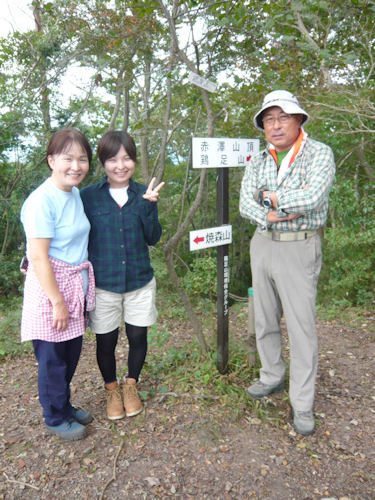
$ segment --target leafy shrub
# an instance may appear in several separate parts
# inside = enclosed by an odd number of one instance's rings
[[[4,300],[1,305],[0,310],[0,360],[6,357],[20,354],[31,350],[31,343],[29,342],[21,344],[20,337],[20,329],[22,305],[22,298],[20,297],[10,300]]]
[[[20,254],[14,253],[9,255],[4,255],[0,257],[0,297],[19,296],[23,284],[24,278],[23,274],[20,272],[19,268],[20,258],[21,260]]]
[[[170,286],[170,280],[168,270],[165,261],[161,243],[157,243],[159,244],[155,247],[151,248],[150,254],[152,263],[152,266],[154,270],[155,276],[157,283],[158,289],[162,288],[168,289]]]
[[[216,296],[217,282],[217,270],[216,257],[207,256],[200,256],[194,260],[191,265],[191,271],[188,271],[182,279],[182,283],[190,297],[198,299],[207,298],[211,300]]]
[[[357,306],[372,308],[375,300],[374,279],[375,257],[374,247],[375,235],[375,195],[373,187],[367,181],[357,184],[351,180],[339,178],[334,185],[330,197],[330,212],[332,227],[326,230],[325,238],[323,266],[318,291],[319,304],[330,305],[342,308]]]
[[[345,227],[326,229],[326,244],[324,250],[324,262],[319,287],[319,301],[329,300],[343,308],[350,305],[359,306],[369,306],[375,302],[374,276],[375,262],[374,242],[375,238],[375,223],[371,222],[365,230],[349,230]]]

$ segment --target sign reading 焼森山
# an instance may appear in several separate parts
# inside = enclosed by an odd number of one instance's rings
[[[198,250],[206,248],[227,245],[232,243],[232,225],[224,225],[221,226],[192,231],[189,232],[190,251]]]
[[[253,155],[259,152],[259,139],[243,139],[221,138],[204,138],[192,137],[192,164],[193,168],[212,168],[235,167],[244,167]]]

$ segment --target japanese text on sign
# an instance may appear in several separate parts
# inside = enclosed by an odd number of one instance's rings
[[[190,251],[206,248],[225,245],[232,243],[232,227],[233,226],[229,225],[210,228],[193,231],[189,232]]]
[[[224,302],[223,304],[224,308],[223,313],[225,317],[228,313],[228,309],[229,283],[229,258],[228,255],[224,256]]]
[[[216,83],[214,83],[193,72],[190,71],[189,76],[189,82],[194,84],[206,90],[211,92],[215,92],[217,87]]]
[[[209,168],[232,167],[238,167],[245,166],[253,155],[259,152],[259,139],[243,139],[221,138],[198,138],[194,137],[192,140],[192,164],[193,168]]]

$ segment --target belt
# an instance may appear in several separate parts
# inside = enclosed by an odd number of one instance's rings
[[[286,232],[280,231],[272,230],[270,231],[264,231],[260,232],[260,234],[269,238],[275,241],[288,242],[299,241],[304,240],[318,233],[319,230],[298,231]]]

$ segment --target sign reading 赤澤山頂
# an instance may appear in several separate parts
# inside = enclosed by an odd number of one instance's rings
[[[259,139],[210,138],[192,137],[192,164],[193,168],[212,168],[235,167],[244,167],[253,155],[259,153]]]

